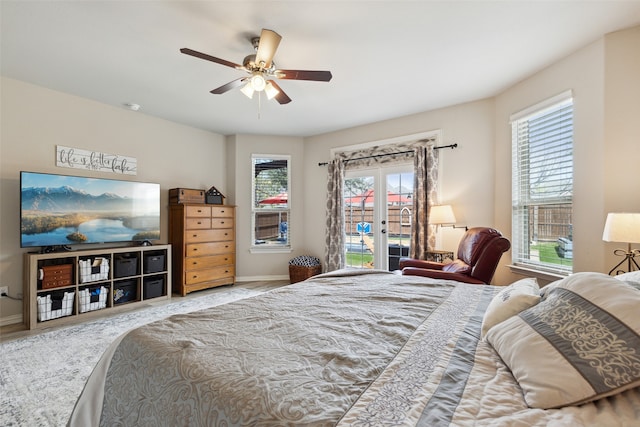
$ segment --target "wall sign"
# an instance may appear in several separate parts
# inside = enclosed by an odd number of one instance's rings
[[[133,175],[137,175],[137,159],[132,157],[104,153],[97,151],[92,151],[56,145],[56,166],[78,169],[84,169],[94,171]]]

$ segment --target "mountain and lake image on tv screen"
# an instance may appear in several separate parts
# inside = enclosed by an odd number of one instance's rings
[[[160,184],[97,178],[27,172],[21,172],[21,247],[48,246],[62,246],[86,243],[99,243],[156,240],[160,239]]]

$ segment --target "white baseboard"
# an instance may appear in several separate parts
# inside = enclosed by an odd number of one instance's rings
[[[237,276],[236,278],[236,282],[241,282],[264,281],[277,281],[288,280],[290,279],[289,275],[273,275],[269,276],[247,276],[241,277]]]
[[[0,318],[0,327],[14,324],[18,324],[23,322],[23,318],[22,314],[18,314],[16,315],[8,316]]]

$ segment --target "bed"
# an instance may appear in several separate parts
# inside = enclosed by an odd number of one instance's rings
[[[272,426],[276,425],[307,426],[541,426],[558,425],[633,426],[640,421],[640,345],[640,322],[632,309],[640,306],[640,291],[622,280],[595,273],[577,274],[540,290],[529,278],[504,288],[400,275],[376,270],[338,270],[247,299],[192,313],[176,315],[127,332],[110,346],[90,376],[69,420],[69,426]],[[614,344],[616,354],[623,354],[624,376],[617,368],[616,383],[607,388],[585,380],[579,364],[568,363],[533,338],[527,336],[544,315],[557,309],[567,315],[566,294],[577,295],[582,302],[594,299],[593,292],[604,295],[622,294],[612,305],[604,304],[600,311],[615,311],[615,320],[629,327]],[[570,323],[581,313],[574,312],[561,322]],[[541,380],[531,370],[545,372]]]

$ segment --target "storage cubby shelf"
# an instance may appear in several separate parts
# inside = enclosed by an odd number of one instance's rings
[[[153,245],[155,246],[124,247],[49,253],[26,253],[24,263],[24,322],[27,329],[35,329],[85,321],[109,313],[115,313],[121,310],[129,310],[136,306],[153,301],[171,298],[171,245]]]

